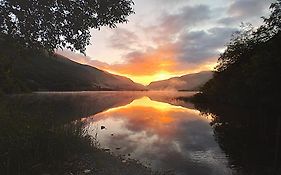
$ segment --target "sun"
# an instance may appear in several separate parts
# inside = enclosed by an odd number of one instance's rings
[[[106,70],[108,72],[119,75],[124,76],[129,78],[133,81],[137,83],[141,84],[145,86],[149,85],[152,82],[157,81],[164,80],[175,77],[179,77],[187,74],[196,73],[203,71],[213,71],[215,66],[217,65],[217,62],[213,62],[212,61],[208,62],[199,66],[195,67],[185,71],[171,72],[165,70],[161,70],[153,74],[149,75],[141,75],[127,74],[121,73],[117,71],[113,71],[109,69],[103,69]]]
[[[163,80],[166,79],[171,78],[171,74],[167,72],[160,72],[155,75],[155,79],[159,80]]]
[[[157,73],[152,75],[142,76],[126,75],[126,76],[133,80],[135,82],[136,82],[140,83],[144,85],[148,85],[152,82],[154,81],[158,81],[167,79],[177,76],[179,76],[165,71],[159,71],[161,72],[157,72]]]

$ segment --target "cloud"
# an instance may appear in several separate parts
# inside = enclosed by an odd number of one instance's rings
[[[269,13],[269,7],[272,2],[274,2],[274,0],[236,0],[231,3],[228,7],[226,11],[226,15],[223,17],[218,19],[217,22],[219,25],[230,26],[236,26],[238,27],[242,22],[245,23],[250,23],[254,25],[255,26],[259,26],[262,22],[262,16],[267,16]]]
[[[217,21],[219,24],[227,25],[231,25],[241,23],[242,22],[240,17],[235,17],[230,16],[222,18]]]
[[[216,62],[220,49],[224,48],[224,46],[230,38],[232,33],[238,29],[235,28],[219,27],[215,27],[205,31],[192,31],[184,33],[177,42],[172,43],[168,43],[164,45],[158,45],[157,48],[149,48],[145,51],[133,51],[125,55],[126,61],[123,63],[110,65],[106,69],[123,74],[135,75],[136,76],[141,76],[157,74],[157,72],[169,72],[175,74],[183,74],[189,72],[196,72],[196,70],[200,71],[210,69],[210,67],[203,66],[211,63],[209,62]]]
[[[148,39],[153,41],[154,45],[143,45],[141,49],[132,49],[132,45],[136,43],[143,43],[144,38],[138,37],[136,33],[123,28],[119,31],[114,33],[110,38],[110,46],[115,49],[121,49],[127,51],[123,56],[124,62],[122,63],[110,65],[108,68],[114,72],[139,76],[144,75],[151,75],[161,71],[170,72],[181,72],[190,68],[194,69],[194,65],[188,62],[197,59],[197,55],[188,52],[190,60],[186,59],[185,60],[179,59],[185,55],[186,55],[187,44],[191,50],[194,47],[199,47],[201,43],[194,43],[183,40],[186,38],[179,38],[177,42],[175,39],[180,33],[184,33],[180,37],[187,33],[195,39],[192,40],[196,41],[197,37],[202,37],[201,35],[196,36],[195,33],[189,33],[188,30],[197,25],[201,24],[210,18],[211,11],[209,7],[205,5],[198,5],[194,6],[184,6],[176,13],[163,13],[158,19],[158,23],[143,28]],[[206,56],[202,55],[199,59],[206,59]],[[187,63],[182,63],[179,61],[186,61]],[[201,53],[206,54],[206,51]],[[197,53],[202,52],[198,50]],[[184,64],[187,67],[183,67]]]
[[[154,46],[142,44],[145,41],[136,32],[128,29],[122,28],[117,29],[109,38],[109,47],[112,49],[124,50],[123,62],[110,65],[96,60],[92,60],[88,57],[84,57],[80,55],[68,55],[73,60],[87,64],[119,74],[137,76],[147,76],[156,74],[160,72],[168,72],[172,74],[182,74],[211,69],[207,66],[211,62],[215,62],[219,54],[218,49],[222,48],[230,38],[231,34],[236,29],[225,27],[214,27],[207,30],[190,30],[195,26],[202,23],[210,18],[212,12],[208,6],[202,5],[195,6],[185,6],[176,14],[172,14],[166,13],[159,18],[158,24],[148,26],[144,29],[149,38],[154,42]]]
[[[136,51],[130,52],[125,56],[127,61],[121,64],[117,64],[111,65],[110,69],[123,74],[138,75],[136,76],[145,75],[151,75],[163,71],[174,73],[193,72],[193,70],[211,61],[215,62],[219,54],[219,50],[222,49],[227,42],[230,38],[232,33],[238,29],[235,28],[219,27],[215,27],[206,31],[202,30],[198,31],[191,31],[183,33],[180,37],[178,41],[164,44],[162,42],[155,48],[149,48],[145,51]]]
[[[182,39],[176,44],[180,45],[177,47],[180,48],[179,54],[179,58],[183,61],[195,63],[199,63],[210,58],[218,57],[219,53],[219,49],[222,49],[227,42],[231,38],[231,34],[235,31],[238,29],[234,28],[222,27],[215,27],[205,31],[205,30],[196,31],[192,31],[185,33],[180,37]]]
[[[209,7],[205,5],[198,5],[194,6],[186,6],[180,9],[179,13],[173,14],[168,14],[170,13],[163,14],[163,15],[160,20],[162,21],[160,26],[165,28],[166,26],[170,26],[170,27],[182,29],[182,28],[189,27],[189,28],[201,23],[205,21],[210,18],[211,11]]]
[[[177,63],[175,59],[175,48],[174,48],[167,46],[163,46],[155,49],[151,48],[143,52],[135,51],[131,52],[126,55],[126,62],[119,64],[115,64],[110,66],[110,69],[114,71],[114,72],[118,72],[123,74],[138,75],[149,75],[154,74],[160,71],[174,71],[173,69],[175,68]]]
[[[274,2],[274,0],[237,0],[232,2],[227,11],[227,16],[219,20],[218,22],[222,24],[229,25],[233,24],[232,25],[236,24],[236,25],[242,22],[250,22],[257,25],[262,22],[261,16],[266,16],[269,12],[269,7],[272,2]]]
[[[235,0],[230,6],[228,10],[228,13],[232,16],[237,16],[250,18],[248,17],[255,17],[260,15],[269,7],[270,3],[270,1],[260,0]]]
[[[178,13],[172,13],[164,12],[158,19],[158,24],[147,26],[147,27],[143,29],[150,34],[152,39],[153,40],[159,43],[171,42],[171,40],[175,39],[176,35],[179,33],[203,23],[210,19],[211,13],[211,11],[209,7],[205,5],[197,5],[195,6],[185,6],[180,9]]]
[[[109,47],[115,48],[117,49],[130,50],[135,47],[134,46],[139,44],[139,40],[140,40],[137,35],[133,32],[125,29],[123,28],[117,28],[115,33],[113,34],[115,35],[111,35],[109,40],[112,41],[109,43]]]

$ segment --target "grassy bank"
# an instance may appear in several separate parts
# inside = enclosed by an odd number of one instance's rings
[[[16,107],[10,108],[6,102],[5,97],[1,96],[0,103],[0,174],[6,175],[15,174],[100,174],[152,174],[158,174],[134,160],[126,160],[122,157],[118,157],[97,147],[97,141],[92,136],[88,135],[84,128],[84,123],[79,121],[71,122],[66,124],[55,122],[53,117],[35,116],[31,116],[20,112],[16,110]]]

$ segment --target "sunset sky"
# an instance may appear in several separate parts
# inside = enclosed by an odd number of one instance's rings
[[[257,27],[262,21],[261,16],[266,16],[269,12],[268,8],[272,0],[134,0],[135,14],[130,16],[128,24],[118,24],[118,28],[112,29],[104,27],[99,31],[95,30],[91,31],[92,36],[91,41],[92,45],[88,46],[86,52],[86,56],[65,50],[58,52],[73,60],[84,64],[88,64],[113,73],[126,76],[139,83],[146,84],[156,80],[160,80],[189,73],[193,73],[205,70],[212,70],[216,63],[219,54],[224,50],[224,46],[229,40],[233,32],[238,30],[241,22],[249,22]]]

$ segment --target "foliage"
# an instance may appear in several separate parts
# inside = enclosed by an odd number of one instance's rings
[[[221,54],[218,60],[219,65],[217,67],[217,71],[221,72],[228,68],[233,64],[240,61],[242,56],[246,57],[250,55],[254,48],[261,44],[266,42],[279,33],[281,29],[281,1],[277,0],[277,2],[271,4],[270,8],[271,10],[271,15],[267,18],[263,17],[265,23],[256,30],[254,28],[251,24],[246,24],[242,23],[241,30],[234,33],[231,40],[227,45],[225,52]]]
[[[16,73],[14,70],[15,59],[16,57],[23,58],[26,53],[27,53],[26,50],[22,49],[22,47],[18,47],[17,43],[11,42],[2,42],[0,38],[0,46],[1,50],[0,55],[0,91],[4,92],[5,93],[14,93],[25,92],[29,92],[29,89],[26,87],[24,82],[19,79],[16,75]]]
[[[132,0],[73,0],[69,1],[63,0],[0,0],[0,39],[11,39],[15,42],[23,46],[35,49],[44,49],[52,52],[56,48],[62,48],[66,47],[72,50],[78,50],[83,53],[85,52],[85,47],[89,45],[90,33],[90,28],[99,29],[103,26],[116,27],[116,23],[123,23],[128,21],[126,17],[133,13],[132,4],[133,4]]]
[[[212,79],[203,86],[200,93],[193,99],[196,101],[209,101],[223,103],[229,103],[239,105],[246,105],[277,106],[281,104],[279,102],[281,85],[278,84],[281,79],[281,52],[280,48],[281,42],[281,27],[280,23],[281,9],[281,1],[279,0],[270,6],[271,10],[271,14],[269,18],[264,18],[264,24],[254,31],[252,25],[243,25],[241,31],[234,34],[232,39],[227,45],[225,52],[219,57],[218,62],[217,71]]]
[[[227,45],[225,52],[221,54],[218,60],[219,65],[215,68],[220,72],[226,69],[237,62],[241,58],[242,54],[250,53],[256,43],[253,35],[252,35],[254,31],[252,25],[250,24],[243,24],[242,22],[241,30],[234,33],[231,40]]]
[[[270,9],[272,9],[272,10],[271,14],[269,18],[265,18],[263,17],[265,23],[266,24],[259,29],[260,30],[266,32],[268,36],[273,36],[281,31],[281,0],[277,0],[276,2],[271,4]],[[256,33],[258,34],[262,33],[260,32]]]
[[[29,116],[16,110],[16,107],[11,108],[7,102],[6,104],[3,98],[0,102],[0,174],[41,174],[46,172],[36,172],[46,170],[55,174],[59,174],[63,170],[61,166],[63,162],[75,155],[85,152],[92,152],[93,150],[94,140],[85,132],[83,123],[79,122],[73,122],[68,124],[56,123],[55,119],[43,116]]]

